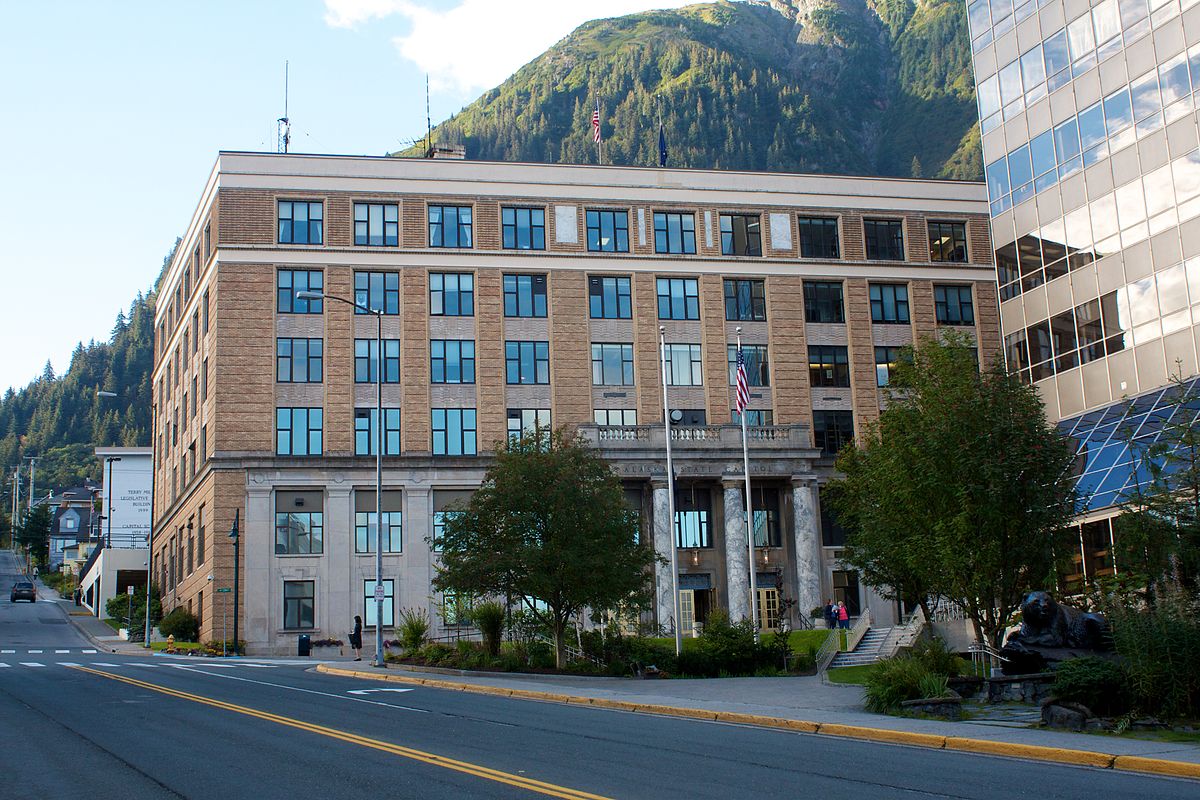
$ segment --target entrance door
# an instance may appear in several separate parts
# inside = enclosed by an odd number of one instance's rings
[[[850,616],[855,618],[861,614],[860,588],[857,572],[852,570],[834,570],[832,574],[834,593],[834,600],[844,602]]]
[[[695,634],[694,624],[695,618],[695,590],[687,589],[679,591],[680,599],[680,627],[681,635],[691,637]]]
[[[757,590],[757,600],[760,630],[764,632],[777,632],[779,625],[779,594],[777,589],[773,588],[761,589]]]

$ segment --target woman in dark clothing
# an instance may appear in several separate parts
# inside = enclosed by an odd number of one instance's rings
[[[362,637],[362,621],[360,615],[354,616],[354,627],[349,637],[351,646],[355,654],[354,661],[361,661]]]

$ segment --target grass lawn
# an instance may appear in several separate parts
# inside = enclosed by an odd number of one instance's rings
[[[789,642],[794,652],[803,653],[810,649],[814,651],[818,650],[824,642],[829,631],[824,629],[817,630],[794,630],[789,633]],[[684,650],[692,650],[700,647],[700,639],[691,637],[683,637],[682,644]],[[673,649],[675,640],[671,637],[658,637],[647,640],[654,643],[662,645]]]
[[[841,684],[863,685],[866,679],[876,668],[876,664],[868,664],[864,665],[828,669],[827,674],[830,682]]]
[[[115,631],[119,631],[120,628],[123,627],[123,623],[120,620],[109,618],[101,620],[106,624]]]
[[[176,650],[199,650],[203,649],[203,645],[198,642],[175,642],[174,646]],[[154,651],[165,651],[169,645],[166,641],[160,642],[151,642],[151,649]]]

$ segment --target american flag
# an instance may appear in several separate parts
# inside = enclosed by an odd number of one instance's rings
[[[750,396],[747,376],[743,351],[739,344],[737,351],[736,372],[736,408],[739,415],[743,415],[749,404]]]
[[[591,122],[592,124],[594,143],[601,143],[601,135],[600,122],[599,107],[597,102],[597,105],[592,116]]]

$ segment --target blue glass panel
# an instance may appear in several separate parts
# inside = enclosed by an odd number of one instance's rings
[[[1034,176],[1040,176],[1056,168],[1054,141],[1052,131],[1047,131],[1030,142],[1030,150]]]
[[[1085,151],[1103,141],[1106,135],[1104,121],[1101,104],[1097,103],[1080,113],[1078,117],[1079,131],[1082,147]]]
[[[1011,183],[1014,189],[1032,181],[1033,175],[1031,163],[1029,145],[1024,145],[1009,154],[1008,159],[1009,172]]]
[[[989,195],[993,200],[997,200],[1010,192],[1010,184],[1008,178],[1006,159],[1001,158],[987,166],[986,172]]]

